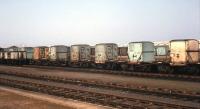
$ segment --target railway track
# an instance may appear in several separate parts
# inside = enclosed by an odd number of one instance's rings
[[[141,72],[134,72],[126,71],[106,70],[101,69],[87,68],[80,68],[64,67],[49,66],[45,66],[29,65],[23,65],[23,67],[35,68],[48,69],[62,70],[69,71],[83,72],[86,73],[88,72],[93,73],[100,73],[111,74],[125,76],[132,76],[146,78],[164,79],[171,80],[189,81],[196,82],[200,82],[200,76],[188,75],[182,74],[184,73],[180,74],[163,73],[159,73],[147,72],[149,73]]]
[[[109,91],[100,89],[84,87],[83,86],[71,85],[60,83],[46,81],[40,80],[30,79],[19,77],[11,76],[7,76],[1,75],[0,80],[0,84],[3,85],[22,89],[27,90],[45,93],[47,94],[59,96],[67,98],[70,98],[83,101],[99,104],[122,109],[131,109],[138,108],[136,109],[158,108],[179,109],[196,109],[200,107],[200,104],[182,102],[171,100],[161,100],[157,99],[151,100],[147,98],[143,97],[142,99],[134,95],[121,93],[113,91]]]
[[[72,84],[81,86],[90,87],[100,88],[104,89],[117,90],[128,93],[137,93],[141,94],[157,96],[167,98],[178,99],[186,101],[191,101],[195,102],[200,103],[200,93],[194,92],[190,92],[182,90],[167,89],[157,88],[153,88],[145,86],[136,86],[129,84],[123,84],[107,82],[99,81],[84,80],[78,79],[73,79],[65,77],[56,76],[40,74],[29,73],[13,72],[15,73],[9,72],[0,72],[1,75],[7,75],[21,77],[33,79],[49,81],[55,82],[62,83]]]

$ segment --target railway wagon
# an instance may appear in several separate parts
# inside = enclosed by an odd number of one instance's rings
[[[165,72],[163,73],[170,72],[171,72],[170,69],[171,71],[170,67],[169,62],[170,64],[170,54],[169,45],[165,45],[167,44],[163,45],[156,45],[155,48],[155,62],[157,67],[157,71],[160,72]]]
[[[33,47],[23,47],[19,48],[19,51],[25,52],[26,59],[24,63],[25,64],[32,64],[33,62],[33,51],[34,51]]]
[[[170,61],[170,55],[169,46],[167,45],[156,45],[155,48],[155,62],[160,63],[169,63]]]
[[[0,48],[0,64],[3,64],[4,58],[4,49],[2,48]]]
[[[76,45],[72,45],[70,49],[70,66],[75,67],[89,67],[91,64],[91,55],[90,57],[91,50],[90,52],[91,48],[90,45],[84,44],[80,44]]]
[[[128,64],[128,70],[135,71],[143,71],[147,72],[152,71],[157,69],[155,68],[154,67],[155,57],[154,44],[152,42],[146,41],[143,41],[139,42],[130,42],[128,45],[128,59],[129,57]]]
[[[7,47],[5,51],[18,51],[19,48],[16,46],[12,46],[8,48]]]
[[[119,62],[117,62],[119,66],[118,65],[118,69],[125,70],[126,70],[127,66],[128,58],[128,47],[118,47],[118,56],[117,61]]]
[[[95,67],[95,63],[94,65],[95,61],[95,46],[91,46],[90,50],[91,62],[92,67]]]
[[[4,62],[4,52],[2,51],[0,51],[0,64],[3,64]]]
[[[198,40],[194,39],[182,39],[178,40],[171,40],[170,43],[170,58],[171,56],[170,65],[172,66],[174,70],[178,70],[177,69],[182,72],[197,73],[199,72],[199,68],[200,66],[198,65],[199,57],[199,44]]]
[[[95,49],[95,63],[97,68],[113,69],[116,69],[117,65],[118,51],[118,45],[114,43],[99,43],[101,44],[96,44]]]
[[[0,52],[4,51],[4,49],[0,47]]]
[[[117,59],[120,64],[122,62],[123,63],[128,61],[128,47],[118,47],[118,58]]]
[[[199,65],[200,63],[200,39],[199,41]]]
[[[54,45],[56,46],[51,46],[50,49],[49,53],[50,51],[49,57],[50,59],[49,60],[51,65],[61,65],[63,66],[68,65],[68,64],[70,60],[70,47],[62,45]]]
[[[40,65],[48,65],[49,55],[49,47],[45,46],[38,46],[40,47],[35,47],[33,53],[33,64]]]
[[[20,65],[25,64],[26,60],[26,52],[24,51],[10,51],[10,61],[12,62],[8,62],[15,65]]]
[[[19,51],[19,48],[15,46],[12,46],[3,50],[5,51],[2,53],[4,61],[3,62],[4,64],[15,65],[23,64],[24,63],[26,59],[26,55],[25,52],[21,51]]]

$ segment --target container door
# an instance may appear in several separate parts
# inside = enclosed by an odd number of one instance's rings
[[[57,47],[51,47],[50,50],[50,56],[49,56],[51,60],[57,60],[58,58],[57,51],[55,51],[59,48]]]
[[[95,50],[95,63],[104,63],[106,60],[106,55],[105,46],[103,45],[96,45]]]
[[[175,42],[171,42],[170,46],[171,45],[170,49],[171,47],[171,54],[170,52],[171,57],[171,61],[172,65],[184,65],[186,62],[186,45],[185,41],[173,41]]]
[[[157,47],[156,50],[156,55],[161,56],[166,56],[167,55],[167,51],[165,47],[163,46],[161,47]]]
[[[200,41],[199,43],[199,64],[200,62]]]
[[[86,54],[87,56],[86,52],[86,48],[85,47],[81,47],[80,50],[80,60],[84,61],[85,59],[86,61]]]
[[[79,61],[79,47],[75,46],[74,45],[71,49],[71,60],[74,61]]]
[[[187,59],[189,63],[187,64],[193,64],[198,63],[198,54],[199,56],[198,52],[199,54],[198,50],[199,48],[198,41],[194,40],[189,40],[187,44],[187,58],[185,59]]]
[[[108,60],[112,60],[113,55],[113,51],[112,47],[113,49],[112,45],[108,45],[106,48],[107,54],[107,58]]]
[[[50,52],[49,48],[45,48],[45,59],[49,59],[49,50]]]
[[[128,47],[128,53],[129,59],[131,63],[135,63],[140,61],[142,57],[142,43],[130,43]]]
[[[117,60],[118,54],[118,46],[117,45],[113,45],[113,60]]]
[[[87,47],[86,48],[86,55],[87,61],[90,60],[91,60],[91,54],[90,56],[91,50],[89,46]]]
[[[44,59],[45,57],[45,48],[40,48],[40,59]]]

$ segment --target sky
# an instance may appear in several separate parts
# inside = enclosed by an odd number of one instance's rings
[[[200,39],[200,0],[0,0],[0,47],[7,47],[12,45],[23,46],[36,46],[47,45],[45,46],[58,45],[87,44],[94,45],[97,43],[111,42],[123,45],[133,41],[162,41],[176,39],[191,38]]]

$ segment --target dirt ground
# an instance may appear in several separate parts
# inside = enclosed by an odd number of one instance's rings
[[[18,72],[35,73],[44,75],[46,74],[50,75],[55,76],[65,77],[73,79],[81,79],[99,81],[110,82],[121,83],[132,84],[136,86],[145,86],[159,88],[176,89],[180,90],[191,91],[200,92],[200,83],[198,82],[179,81],[173,80],[154,79],[148,78],[144,78],[129,76],[131,77],[126,76],[116,75],[107,74],[91,73],[78,72],[66,71],[55,69],[57,70],[52,69],[48,69],[30,68],[21,67],[5,66],[0,66],[0,72]]]
[[[2,87],[0,85],[0,109],[106,109],[106,107],[99,106],[87,103],[71,100],[67,100],[63,98],[54,97],[54,96],[47,95],[36,93],[26,92],[28,91],[17,90],[12,88]]]

